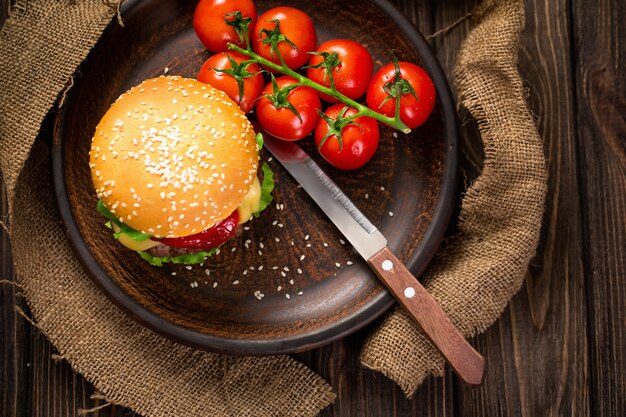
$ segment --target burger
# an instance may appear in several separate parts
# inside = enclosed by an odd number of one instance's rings
[[[218,251],[220,246],[235,235],[240,225],[259,213],[270,203],[274,177],[265,163],[259,170],[259,150],[262,145],[262,137],[255,134],[253,127],[239,107],[223,92],[193,79],[170,76],[163,76],[145,81],[121,95],[98,123],[92,142],[89,157],[92,180],[98,197],[98,211],[108,219],[106,223],[119,243],[134,251],[151,264],[159,266],[166,262],[191,264],[198,263]]]

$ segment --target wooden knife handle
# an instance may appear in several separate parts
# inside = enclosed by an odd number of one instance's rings
[[[466,383],[470,385],[478,385],[482,383],[484,375],[484,359],[465,339],[435,300],[389,249],[385,247],[370,258],[368,263],[385,285],[415,322],[453,368],[457,375]]]

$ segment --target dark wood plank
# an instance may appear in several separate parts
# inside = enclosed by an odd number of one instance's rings
[[[474,340],[475,346],[487,359],[487,375],[483,386],[475,390],[459,384],[455,400],[457,414],[465,416],[500,415],[514,416],[553,415],[589,415],[587,364],[587,350],[582,237],[576,159],[576,146],[573,140],[574,124],[573,118],[574,98],[571,92],[571,76],[569,26],[566,1],[540,1],[527,1],[527,24],[522,36],[520,69],[529,89],[531,110],[537,115],[551,174],[550,189],[539,254],[533,262],[525,287],[514,299],[510,307],[493,327]],[[463,151],[467,159],[466,174],[471,175],[480,163],[480,152],[469,142]],[[456,34],[454,30],[441,39],[443,43]],[[465,121],[465,133],[474,128]]]
[[[577,99],[577,137],[580,150],[580,161],[583,196],[583,218],[587,256],[586,281],[589,296],[590,366],[593,385],[591,396],[593,414],[600,416],[626,416],[626,162],[626,29],[623,24],[626,14],[626,3],[616,0],[596,0],[592,9],[579,2],[573,2],[573,32],[576,68],[574,88]]]

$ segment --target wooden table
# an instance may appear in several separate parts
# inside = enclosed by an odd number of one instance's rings
[[[359,349],[373,326],[327,347],[296,356],[331,383],[339,397],[321,416],[385,417],[396,416],[550,416],[563,415],[626,416],[626,24],[626,2],[619,0],[527,0],[527,25],[523,33],[519,65],[543,141],[550,174],[549,192],[540,248],[529,270],[525,285],[495,325],[471,342],[486,357],[488,373],[482,388],[466,388],[449,371],[444,378],[429,378],[410,401],[405,399],[400,389],[382,375],[363,369],[358,362]],[[35,329],[13,311],[14,303],[27,311],[25,304],[12,285],[0,285],[0,416],[76,416],[78,408],[90,408],[99,403],[88,399],[95,389],[65,363],[53,360],[54,347]],[[477,1],[434,0],[426,1],[395,0],[398,6],[426,34],[433,33],[471,12]],[[466,21],[430,41],[450,78],[459,45],[473,25]],[[4,232],[0,241],[2,279],[14,280],[8,237]],[[99,416],[131,416],[131,411],[115,406],[100,410]],[[471,175],[476,146],[467,141],[465,171]],[[6,200],[2,192],[2,217],[6,215]],[[10,0],[1,0],[4,16]]]

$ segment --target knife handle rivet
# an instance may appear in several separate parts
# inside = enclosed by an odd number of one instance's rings
[[[414,288],[412,287],[407,287],[406,289],[405,287],[404,293],[405,297],[409,298],[413,298],[415,296],[416,292]]]
[[[382,263],[382,269],[386,271],[389,271],[393,269],[393,265],[392,261],[388,260],[384,260]]]

